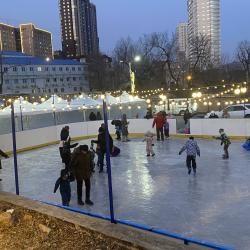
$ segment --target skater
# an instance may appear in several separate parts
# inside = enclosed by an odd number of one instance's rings
[[[186,163],[188,169],[188,173],[190,176],[191,172],[191,167],[193,168],[193,172],[195,176],[196,174],[196,166],[197,168],[196,161],[196,156],[197,154],[200,158],[200,150],[198,145],[196,141],[195,141],[193,136],[192,135],[180,151],[179,154],[180,156],[182,153],[182,152],[186,151],[187,154]]]
[[[250,151],[250,138],[248,138],[242,146],[245,150]]]
[[[57,190],[60,186],[60,192],[62,200],[62,205],[65,206],[69,206],[70,201],[71,197],[70,177],[70,175],[67,170],[63,169],[62,171],[61,169],[61,174],[57,181],[56,181],[54,189],[54,193],[56,193]]]
[[[82,200],[82,192],[83,180],[85,183],[86,190],[85,203],[88,205],[93,205],[94,203],[90,200],[90,196],[91,184],[90,180],[92,173],[91,161],[91,157],[89,153],[88,146],[86,145],[80,145],[79,147],[74,150],[72,157],[71,165],[70,165],[77,182],[77,192],[78,204],[80,205],[84,205],[84,203]]]
[[[4,157],[6,159],[10,157],[0,149],[0,157]],[[0,169],[2,169],[2,165],[1,158],[0,159]],[[0,179],[1,182],[3,180],[1,179]]]
[[[122,142],[126,142],[130,141],[128,139],[128,129],[129,121],[128,123],[126,114],[124,114],[122,115],[121,126],[122,138]]]
[[[116,139],[120,141],[121,140],[121,136],[122,124],[120,120],[114,120],[110,123],[115,126],[116,133],[117,137]]]
[[[215,139],[220,140],[221,140],[221,145],[224,145],[224,155],[221,157],[224,159],[229,159],[229,154],[228,150],[231,143],[230,139],[228,137],[224,131],[224,129],[220,128],[222,129],[219,129],[220,136],[219,137],[215,137]]]
[[[157,141],[160,141],[160,138],[163,142],[164,140],[164,134],[163,127],[164,129],[165,120],[163,115],[162,112],[159,112],[156,116],[153,122],[152,128],[154,128],[155,125],[156,127],[157,137]]]
[[[98,140],[92,140],[91,143],[96,143],[98,148],[98,158],[99,166],[100,168],[99,173],[102,173],[103,171],[104,163],[104,159],[106,152],[106,144],[105,129],[102,127],[99,128]],[[113,140],[109,133],[109,142],[110,142],[109,146],[110,152],[112,152],[113,146]]]
[[[164,134],[166,139],[169,139],[169,121],[168,123],[167,118],[164,125]]]
[[[145,139],[142,141],[146,142],[146,150],[147,156],[148,158],[151,154],[153,158],[155,155],[154,150],[153,152],[154,141],[153,136],[154,138],[154,134],[149,131],[145,133]]]
[[[95,173],[95,154],[97,154],[95,150],[94,151],[93,143],[91,143],[91,146],[89,151],[91,159],[91,165],[92,173]]]
[[[62,158],[62,153],[64,142],[67,141],[68,137],[69,139],[69,126],[66,126],[62,128],[60,135],[59,151],[60,152],[61,160]],[[63,160],[62,161],[62,163],[64,163]]]
[[[71,146],[71,139],[69,136],[67,140],[63,142],[63,147],[61,153],[62,161],[65,165],[65,169],[69,170],[69,167],[71,159],[71,148],[76,148],[74,147],[78,146],[78,143],[72,144]]]

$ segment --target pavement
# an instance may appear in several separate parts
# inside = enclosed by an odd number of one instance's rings
[[[212,242],[244,250],[250,249],[250,167],[250,152],[244,151],[241,146],[242,142],[233,140],[230,150],[230,160],[222,160],[222,148],[217,140],[197,140],[201,150],[201,158],[197,159],[197,176],[187,174],[187,169],[185,165],[185,154],[179,157],[178,152],[186,140],[180,139],[173,139],[163,142],[156,142],[154,149],[156,153],[156,157],[146,157],[145,144],[141,138],[132,138],[131,142],[124,143],[118,142],[114,143],[121,148],[121,156],[112,159],[112,170],[115,214],[116,218],[129,220],[187,236]],[[23,153],[18,155],[20,190],[21,195],[29,198],[60,203],[60,193],[53,194],[54,185],[62,166],[57,145]],[[107,173],[99,174],[97,170],[92,179],[91,199],[95,203],[93,207],[83,206],[82,209],[102,214],[109,215],[108,189]],[[3,168],[0,172],[0,176],[3,180],[0,184],[0,191],[15,192],[15,186],[13,164],[13,159],[3,160]],[[76,196],[76,185],[72,182],[72,194],[71,207],[78,207]],[[89,144],[89,141],[81,141],[82,144]]]

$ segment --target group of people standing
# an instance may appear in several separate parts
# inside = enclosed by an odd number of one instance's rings
[[[91,184],[90,179],[94,171],[93,158],[91,151],[89,149],[88,145],[71,144],[71,139],[69,135],[69,126],[65,126],[61,131],[60,138],[59,150],[63,165],[65,163],[65,168],[61,170],[60,176],[55,184],[54,193],[56,192],[59,187],[62,200],[62,204],[68,207],[71,199],[71,189],[70,182],[76,181],[77,185],[77,197],[79,205],[84,205],[82,198],[82,192],[83,183],[84,181],[86,190],[85,201],[86,205],[91,205],[95,204],[90,200],[90,194]],[[71,148],[75,149],[71,155]]]
[[[169,137],[169,124],[167,120],[167,116],[166,113],[162,112],[158,112],[155,117],[152,126],[153,128],[156,127],[157,140],[160,141],[160,140],[164,141],[164,136],[167,140]]]

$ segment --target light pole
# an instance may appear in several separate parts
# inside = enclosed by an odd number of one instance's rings
[[[135,73],[132,69],[132,62],[128,62],[121,60],[120,63],[126,63],[124,64],[128,65],[130,77],[130,81],[131,93],[134,94],[135,92]],[[139,62],[141,61],[141,57],[138,55],[134,57],[134,62],[138,63]]]

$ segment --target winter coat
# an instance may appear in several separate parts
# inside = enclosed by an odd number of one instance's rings
[[[224,131],[223,133],[221,133],[220,137],[218,137],[215,139],[221,140],[221,145],[225,144],[223,145],[228,146],[232,143],[231,142],[230,140]]]
[[[98,136],[98,140],[94,141],[96,140],[91,141],[94,143],[97,143],[99,147],[100,151],[100,152],[105,154],[106,152],[106,140],[105,133],[100,133]],[[113,147],[113,140],[111,136],[109,135],[110,148],[110,152],[112,151]]]
[[[158,116],[154,119],[153,124],[153,128],[156,124],[156,128],[159,129],[163,128],[165,123],[165,120],[163,116],[161,115],[156,115]]]
[[[82,153],[84,152],[80,151],[80,148],[79,147],[75,149],[72,155],[71,163],[70,166],[71,170],[77,181],[79,181],[86,180],[90,178],[92,173],[91,160],[91,155],[88,153]]]
[[[66,141],[67,140],[69,136],[69,132],[66,128],[62,128],[60,135],[60,140],[62,141]]]
[[[128,126],[129,122],[125,119],[121,121],[121,131],[123,136],[128,136]]]
[[[187,155],[188,156],[192,156],[196,157],[197,154],[200,155],[200,149],[196,141],[192,140],[188,140],[181,150],[179,154],[180,154],[185,151],[186,151]]]

